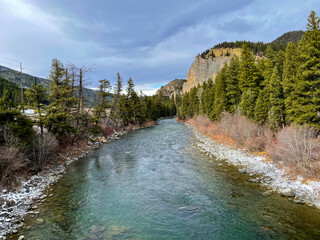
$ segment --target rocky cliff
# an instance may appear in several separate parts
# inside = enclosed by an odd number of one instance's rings
[[[225,63],[229,63],[230,59],[234,56],[240,56],[241,52],[241,48],[223,48],[218,49],[212,49],[208,52],[204,58],[199,55],[195,57],[195,61],[192,63],[191,67],[188,72],[187,78],[187,82],[183,83],[183,93],[190,91],[191,88],[201,84],[206,81],[210,78],[214,80],[216,76],[221,69],[225,64]]]
[[[276,51],[285,50],[286,46],[288,42],[296,42],[302,38],[305,32],[301,31],[292,31],[284,34],[272,42],[268,43],[258,42],[241,41],[231,42],[224,42],[216,45],[212,48],[205,51],[199,55],[195,57],[195,61],[192,63],[191,67],[188,72],[187,78],[187,82],[183,86],[183,93],[190,91],[190,89],[206,81],[210,78],[214,81],[217,74],[221,69],[225,63],[229,63],[230,59],[234,56],[241,56],[241,48],[243,44],[246,44],[251,50],[257,58],[263,57],[268,46],[269,46]]]
[[[175,97],[181,95],[182,95],[182,88],[183,84],[187,81],[184,79],[176,79],[161,87],[156,93],[156,95],[159,95],[162,91],[162,95],[165,96],[172,98],[170,97]]]

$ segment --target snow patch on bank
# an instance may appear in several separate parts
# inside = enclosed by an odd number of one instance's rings
[[[320,208],[320,182],[316,181],[307,181],[300,176],[295,179],[287,174],[282,170],[278,168],[275,164],[266,161],[265,156],[256,156],[242,150],[232,148],[228,146],[216,143],[214,140],[202,134],[194,127],[186,123],[186,125],[193,130],[194,134],[198,141],[196,144],[208,155],[213,156],[221,160],[225,160],[230,164],[238,166],[241,173],[248,173],[252,176],[258,175],[256,180],[251,182],[259,182],[263,185],[268,187],[280,193],[285,196],[291,197],[295,197],[294,201],[298,203],[305,203]]]

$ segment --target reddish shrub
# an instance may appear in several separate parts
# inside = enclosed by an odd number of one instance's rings
[[[273,136],[272,132],[268,129],[262,127],[239,113],[232,114],[228,113],[224,113],[223,116],[219,122],[218,128],[221,133],[226,135],[230,137],[238,147],[243,147],[251,151],[263,151],[266,145],[272,140]]]
[[[313,177],[319,174],[319,170],[320,168],[319,164],[320,154],[320,141],[316,137],[317,131],[311,127],[303,126],[291,126],[283,129],[277,134],[275,140],[270,143],[266,148],[266,151],[273,161],[278,162],[284,165],[291,166],[296,172],[308,177]]]
[[[114,133],[114,129],[109,126],[105,126],[102,131],[102,134],[105,136],[109,136],[113,134]]]

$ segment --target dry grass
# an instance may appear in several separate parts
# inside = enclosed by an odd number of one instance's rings
[[[220,143],[226,144],[230,146],[234,146],[247,149],[252,152],[259,152],[264,151],[265,146],[272,140],[273,135],[271,131],[262,127],[238,113],[234,114],[224,113],[223,116],[219,122],[212,122],[208,117],[204,116],[199,116],[195,119],[191,119],[186,121],[198,129],[202,133],[210,137],[216,141]]]
[[[1,146],[0,149],[0,183],[1,187],[7,187],[11,188],[16,187],[19,183],[19,177],[21,178],[22,177],[26,174],[28,169],[27,170],[28,163],[26,160],[26,158],[17,147],[11,146]]]
[[[37,171],[41,171],[46,164],[51,160],[56,157],[56,153],[58,148],[58,143],[54,136],[52,134],[48,133],[44,133],[43,136],[39,135],[34,136],[32,146],[32,151],[30,155],[31,163],[33,168]]]
[[[7,188],[12,188],[16,187],[19,183],[19,179],[25,176],[28,170],[28,163],[26,157],[20,150],[20,145],[18,140],[8,128],[4,127],[3,131],[4,145],[0,147],[0,188],[9,187]]]

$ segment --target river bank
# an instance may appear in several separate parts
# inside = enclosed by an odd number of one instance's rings
[[[88,139],[88,146],[86,146],[86,150],[79,150],[77,154],[70,157],[65,157],[54,166],[49,166],[51,167],[33,176],[29,179],[21,182],[21,186],[15,191],[11,191],[4,189],[0,194],[0,198],[2,201],[0,208],[0,239],[6,239],[6,235],[10,233],[16,233],[18,229],[24,227],[24,218],[26,214],[30,214],[36,217],[40,212],[37,211],[37,204],[40,205],[45,201],[45,198],[54,196],[51,194],[43,194],[50,186],[52,186],[63,176],[66,171],[66,167],[73,162],[82,158],[92,151],[99,148],[103,144],[108,143],[114,140],[118,140],[122,136],[131,131],[134,131],[143,128],[152,127],[158,123],[151,121],[141,125],[131,125],[119,132],[114,131],[114,133],[107,137],[97,137]]]
[[[198,141],[196,145],[208,155],[213,156],[220,160],[224,160],[231,164],[236,166],[239,168],[239,172],[244,174],[248,173],[251,177],[248,182],[257,183],[266,186],[272,191],[278,192],[284,196],[291,198],[295,203],[303,203],[320,208],[320,182],[308,180],[300,176],[294,176],[290,175],[269,160],[263,155],[257,156],[246,151],[218,143],[211,138],[203,134],[194,126],[187,122],[186,121],[185,125],[192,129]],[[266,195],[271,194],[267,190]]]

